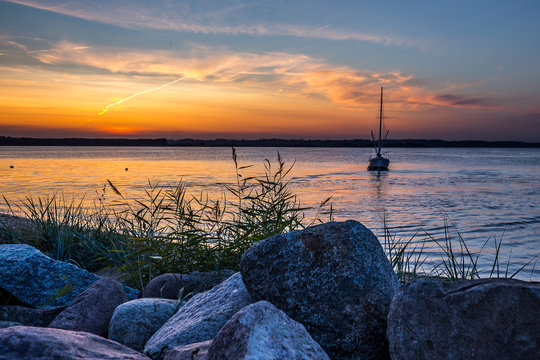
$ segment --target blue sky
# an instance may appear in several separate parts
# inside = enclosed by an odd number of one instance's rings
[[[4,99],[0,104],[0,132],[14,136],[59,135],[95,136],[250,137],[367,138],[375,120],[379,88],[385,86],[387,123],[393,138],[430,138],[540,141],[540,46],[540,1],[258,1],[16,1],[0,1],[0,93]],[[116,103],[107,114],[97,115],[104,107]]]

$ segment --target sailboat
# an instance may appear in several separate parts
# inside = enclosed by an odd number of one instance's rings
[[[374,145],[376,153],[375,157],[370,158],[368,168],[369,171],[375,170],[378,171],[388,171],[389,167],[390,160],[382,156],[382,147],[383,143],[386,139],[389,132],[388,130],[384,137],[384,141],[382,138],[382,130],[383,108],[383,87],[381,87],[380,112],[379,110],[379,128],[378,139],[376,141],[372,130],[371,132],[372,138]]]

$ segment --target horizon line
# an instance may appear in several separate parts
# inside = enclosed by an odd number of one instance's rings
[[[192,146],[203,143],[213,144],[220,146],[230,146],[232,145],[223,143],[245,143],[252,144],[273,142],[280,143],[328,143],[336,145],[340,143],[345,144],[362,143],[365,148],[374,142],[370,139],[356,138],[352,139],[296,138],[281,138],[275,137],[251,139],[241,138],[215,138],[211,139],[183,138],[151,137],[143,138],[113,137],[111,138],[103,137],[29,137],[0,136],[0,146],[19,145],[31,145],[27,143],[23,144],[4,144],[7,142],[38,142],[47,147],[47,142],[71,142],[76,141],[95,142],[104,141],[108,143],[121,142],[127,142],[131,143],[142,142],[147,142],[146,145],[159,146]],[[504,140],[490,140],[468,139],[453,140],[414,138],[406,138],[402,139],[386,139],[387,146],[396,145],[414,145],[416,142],[418,145],[441,144],[463,144],[508,145],[512,144],[519,145],[526,145],[534,147],[540,147],[540,142],[536,141]],[[76,146],[78,145],[70,143],[69,146]]]

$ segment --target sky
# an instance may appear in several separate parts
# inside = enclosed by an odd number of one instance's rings
[[[243,138],[368,139],[377,128],[381,86],[384,90],[385,127],[393,139],[499,140],[540,141],[540,0],[504,1],[500,0],[410,1],[280,1],[221,0],[217,1],[125,0],[62,1],[58,0],[0,0],[0,136],[58,137],[187,138]]]

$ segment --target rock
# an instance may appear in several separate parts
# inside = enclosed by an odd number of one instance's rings
[[[250,248],[242,257],[240,268],[244,282],[251,296],[256,300],[267,300],[295,320],[304,325],[309,333],[323,348],[331,358],[344,359],[384,359],[389,357],[386,340],[386,319],[390,303],[398,284],[398,280],[377,239],[372,232],[356,221],[328,223],[269,238]]]
[[[331,360],[319,344],[315,342],[305,329],[303,325],[291,319],[284,313],[268,302],[261,301],[246,307],[235,314],[223,327],[215,337],[208,351],[207,360],[216,360],[231,359],[238,360],[257,359],[276,360],[285,359],[308,360],[312,359]]]
[[[65,360],[86,360],[90,359],[117,360],[150,360],[138,352],[112,341],[100,337],[93,334],[57,329],[20,326],[16,326],[0,330],[0,359]]]
[[[108,335],[109,339],[116,341],[137,351],[142,351],[146,343],[155,332],[160,329],[167,320],[174,314],[177,304],[177,300],[150,298],[141,298],[124,303],[116,308],[110,322]]]
[[[83,292],[63,311],[50,323],[49,327],[67,330],[79,331],[83,331],[106,337],[110,320],[117,306],[124,303],[128,300],[121,284],[108,278],[101,278]]]
[[[96,272],[97,275],[101,277],[105,277],[116,281],[122,284],[124,284],[124,275],[126,274],[117,268],[113,267],[105,267],[107,268],[103,268]]]
[[[540,359],[540,283],[536,282],[531,283],[507,279],[487,279],[453,282],[444,282],[437,279],[423,279],[403,285],[397,292],[392,302],[388,319],[388,337],[391,355],[394,360],[411,359]]]
[[[163,360],[205,360],[207,357],[208,349],[212,343],[212,339],[207,341],[175,347],[167,352]]]
[[[100,277],[68,263],[54,260],[29,245],[21,244],[5,244],[0,246],[0,287],[12,294],[24,303],[32,307],[47,307],[66,306]],[[137,297],[139,291],[125,286],[125,290],[130,299]],[[61,291],[71,289],[61,296],[56,297]]]
[[[234,271],[228,270],[221,270],[223,271],[200,272],[196,272],[189,274],[185,274],[169,273],[160,275],[150,281],[143,290],[142,297],[176,299],[178,298],[179,291],[183,288],[183,294],[184,296],[192,292],[202,292],[210,289],[234,274]]]
[[[26,326],[47,327],[58,314],[63,311],[66,307],[45,308],[37,309],[20,306],[0,306],[0,321],[15,321]]]
[[[144,353],[155,359],[162,359],[167,351],[175,347],[213,339],[224,324],[238,311],[253,302],[244,285],[240,274],[237,273],[211,290],[194,296],[153,335],[145,346]]]
[[[14,326],[18,326],[21,325],[20,323],[11,321],[0,321],[0,329],[6,328]],[[0,356],[1,358],[1,354]]]

